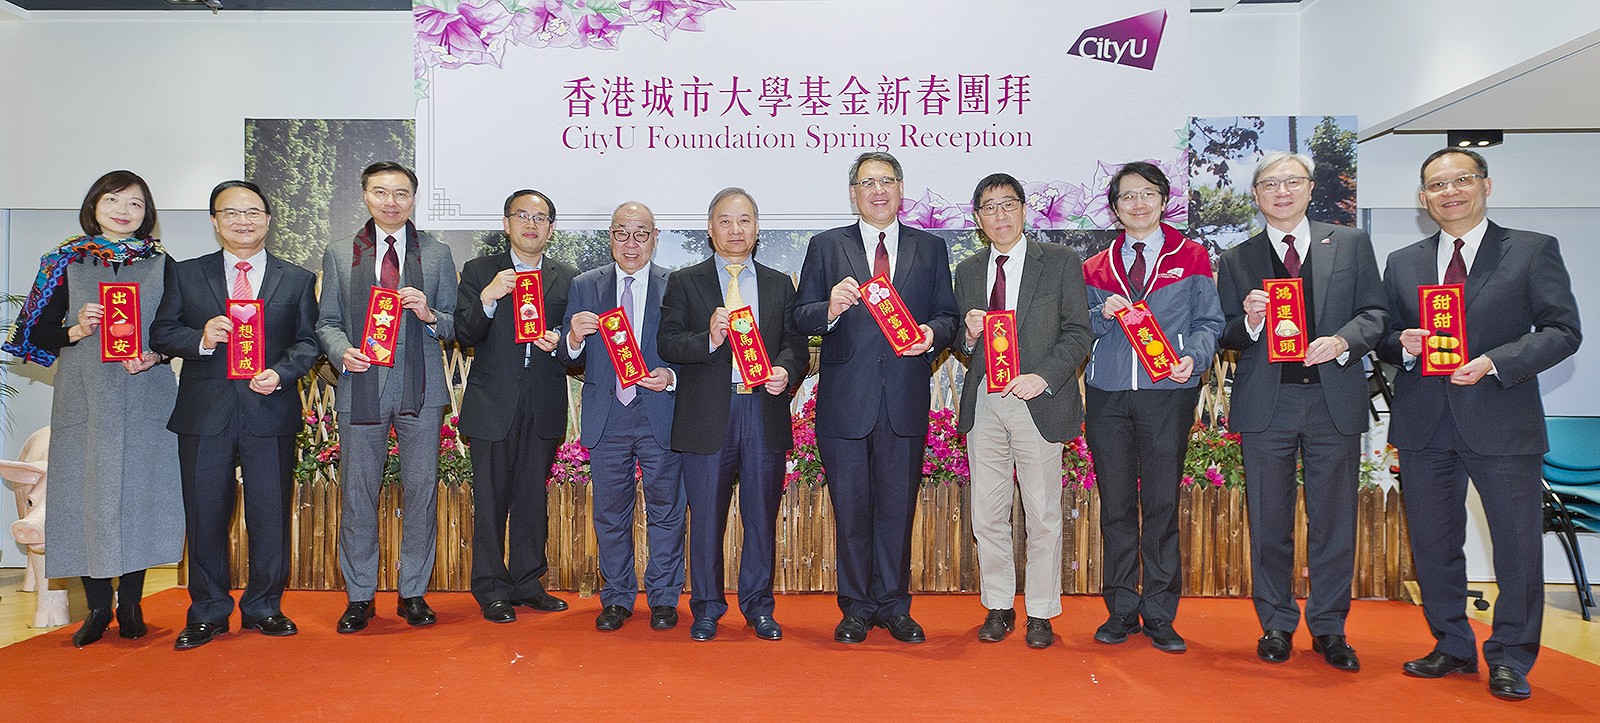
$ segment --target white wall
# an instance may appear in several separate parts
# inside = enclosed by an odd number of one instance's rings
[[[1247,12],[1241,9],[1224,13],[1192,13],[1189,17],[1190,75],[1189,114],[1196,117],[1247,115],[1292,115],[1300,112],[1301,87],[1300,14],[1289,10]],[[1334,114],[1348,114],[1349,110],[1329,110]]]

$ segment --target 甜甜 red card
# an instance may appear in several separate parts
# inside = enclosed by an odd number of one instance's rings
[[[227,303],[228,316],[233,328],[228,345],[227,358],[229,379],[252,379],[265,369],[265,355],[264,302],[259,299],[230,299]]]
[[[746,306],[729,312],[729,329],[728,338],[735,365],[738,369],[745,386],[753,388],[766,382],[772,375],[773,369],[762,339],[751,307]]]
[[[512,294],[513,304],[516,310],[516,342],[520,344],[539,340],[544,336],[546,328],[541,270],[526,271],[515,274],[514,289]]]
[[[1142,365],[1153,381],[1158,382],[1170,376],[1174,367],[1180,360],[1145,301],[1141,300],[1114,313]]]
[[[143,352],[139,286],[137,282],[119,283],[101,282],[99,286],[99,303],[105,308],[101,323],[101,349],[103,362],[138,360]]]
[[[399,321],[403,312],[398,291],[380,286],[372,286],[369,300],[369,305],[361,349],[370,359],[372,364],[390,367],[394,367],[394,357],[400,331]]]
[[[988,311],[984,316],[983,325],[984,330],[987,391],[993,393],[1002,391],[1019,373],[1020,360],[1017,341],[1017,324],[1014,310]]]
[[[1431,333],[1424,340],[1421,373],[1426,376],[1439,376],[1452,374],[1468,360],[1467,332],[1465,326],[1464,285],[1460,284],[1419,285],[1419,327]]]
[[[1309,340],[1306,326],[1303,279],[1298,278],[1264,279],[1263,288],[1268,297],[1265,324],[1267,336],[1269,363],[1288,362],[1305,362]]]
[[[623,387],[632,386],[647,376],[648,371],[639,346],[633,335],[630,322],[621,306],[599,315],[600,333],[618,378]]]
[[[869,280],[858,288],[865,304],[877,323],[892,349],[898,354],[921,341],[922,333],[918,324],[891,283],[887,275],[880,275]]]

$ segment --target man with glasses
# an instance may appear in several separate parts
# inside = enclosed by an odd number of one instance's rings
[[[1428,678],[1478,671],[1478,650],[1465,610],[1465,497],[1469,478],[1479,493],[1490,532],[1498,590],[1491,636],[1482,644],[1490,694],[1516,701],[1532,695],[1526,676],[1538,656],[1543,608],[1542,457],[1548,447],[1538,374],[1574,354],[1581,342],[1578,309],[1555,237],[1502,227],[1487,219],[1487,200],[1492,188],[1485,159],[1473,151],[1449,148],[1434,152],[1422,163],[1419,199],[1440,232],[1389,255],[1384,280],[1392,319],[1378,357],[1398,367],[1389,441],[1398,448],[1408,524],[1425,617],[1436,643],[1429,655],[1403,664],[1406,675]],[[1430,334],[1423,325],[1417,286],[1463,283],[1467,361],[1449,375],[1423,376],[1421,361]]]
[[[517,324],[535,314],[548,321],[562,317],[576,267],[545,255],[557,213],[553,202],[538,190],[522,189],[507,197],[503,211],[508,250],[468,260],[462,271],[455,311],[457,344],[475,350],[462,401],[458,427],[469,443],[473,470],[474,531],[471,589],[487,621],[506,624],[516,619],[515,605],[543,612],[566,610],[568,603],[547,593],[539,579],[547,570],[547,480],[557,449],[566,433],[568,403],[566,369],[554,355],[561,333],[556,325],[548,322],[542,338],[517,344]],[[539,271],[544,308],[522,308],[513,302],[519,273]]]
[[[593,514],[600,571],[604,581],[600,594],[602,609],[595,622],[598,631],[617,631],[631,614],[638,592],[634,555],[634,513],[637,494],[636,468],[642,476],[649,554],[644,581],[653,629],[666,630],[678,625],[677,605],[684,583],[685,500],[678,453],[671,450],[676,370],[661,359],[657,342],[668,270],[652,263],[659,235],[651,211],[642,204],[628,201],[613,211],[610,228],[613,264],[585,272],[572,281],[563,326],[566,330],[559,355],[570,369],[583,372],[581,442],[589,450],[593,489]],[[599,315],[621,306],[647,366],[647,376],[632,386],[622,386],[603,340],[589,338],[599,330]]]
[[[1083,407],[1078,391],[1078,369],[1088,353],[1092,338],[1086,311],[1081,262],[1073,248],[1030,240],[1024,236],[1024,189],[1014,177],[999,172],[980,180],[973,193],[975,216],[987,248],[964,260],[955,270],[955,298],[964,315],[964,332],[955,348],[968,362],[961,398],[959,431],[966,434],[972,481],[972,520],[982,580],[982,601],[988,613],[977,634],[981,642],[1000,642],[1015,626],[1016,577],[1013,556],[1013,480],[1020,491],[1026,523],[1026,645],[1038,649],[1050,646],[1055,637],[1049,620],[1061,614],[1062,496],[1062,443],[1080,435]],[[1009,310],[1016,313],[1016,339],[1018,367],[999,392],[987,391],[989,343],[984,332],[985,312]]]
[[[290,565],[290,511],[297,434],[305,424],[296,382],[317,361],[315,275],[266,251],[271,206],[258,186],[246,181],[226,181],[212,190],[209,207],[221,250],[171,266],[157,315],[150,328],[152,349],[167,356],[183,358],[177,401],[167,427],[177,435],[187,526],[190,604],[186,626],[175,639],[175,649],[193,649],[226,632],[234,604],[230,591],[229,538],[238,480],[243,479],[245,521],[249,530],[249,576],[239,604],[243,627],[276,637],[296,634],[298,628],[280,609]],[[262,300],[264,336],[258,339],[235,338],[230,300]],[[260,344],[265,367],[248,379],[229,379],[228,347],[240,344]]]
[[[679,365],[682,402],[675,410],[672,447],[680,452],[689,509],[691,572],[694,582],[690,605],[694,618],[689,637],[700,642],[716,638],[719,618],[726,613],[723,544],[732,496],[737,488],[743,539],[738,574],[738,601],[741,614],[759,639],[779,640],[784,633],[774,617],[773,585],[777,518],[783,492],[786,453],[793,445],[789,400],[803,378],[807,358],[806,337],[795,332],[786,317],[795,286],[787,275],[754,260],[760,224],[755,201],[741,188],[725,188],[713,197],[708,210],[708,233],[714,253],[708,260],[671,273],[664,296],[659,341],[662,357]],[[729,333],[749,333],[748,320],[730,319],[730,313],[749,306],[773,372],[764,384],[746,386],[740,371],[753,357],[738,355]]]
[[[339,430],[342,495],[339,543],[340,563],[349,603],[336,628],[340,634],[362,631],[374,615],[379,563],[378,508],[391,428],[396,436],[404,510],[400,550],[398,613],[412,626],[432,625],[437,617],[424,598],[434,567],[436,544],[436,494],[441,420],[450,397],[440,342],[453,340],[457,274],[449,246],[416,229],[410,218],[418,180],[411,170],[393,161],[368,165],[361,177],[364,201],[371,217],[350,241],[334,240],[325,251],[317,331],[324,353],[342,374],[335,399]],[[396,289],[402,308],[392,367],[374,364],[364,338],[372,288]]]
[[[1227,322],[1221,344],[1240,353],[1230,404],[1229,429],[1241,434],[1251,537],[1252,588],[1256,611],[1264,633],[1257,643],[1257,656],[1270,663],[1287,662],[1302,613],[1295,599],[1294,524],[1297,493],[1303,488],[1308,522],[1307,551],[1311,590],[1304,617],[1314,650],[1336,669],[1355,672],[1360,666],[1355,650],[1344,639],[1354,565],[1361,439],[1368,426],[1368,393],[1363,357],[1376,346],[1388,328],[1384,294],[1370,239],[1364,231],[1307,220],[1315,162],[1301,154],[1279,152],[1266,155],[1255,166],[1252,184],[1256,204],[1267,221],[1267,228],[1221,255],[1218,286]],[[1269,299],[1263,281],[1298,277],[1303,283],[1304,330],[1267,317]],[[1308,341],[1303,362],[1269,362],[1269,349],[1282,338],[1303,335]],[[1303,461],[1304,486],[1297,479],[1297,462]]]
[[[822,336],[816,404],[816,432],[837,525],[838,599],[844,616],[835,631],[835,641],[854,644],[865,640],[870,625],[885,626],[898,641],[923,643],[925,632],[910,614],[909,574],[911,526],[922,468],[930,406],[932,363],[955,336],[958,322],[946,245],[942,238],[899,224],[903,174],[899,161],[885,152],[860,154],[849,169],[850,197],[860,221],[820,233],[810,240],[791,317],[800,334]],[[918,340],[896,355],[863,302],[860,285],[887,274],[917,325]]]
[[[1157,650],[1184,653],[1187,644],[1173,627],[1182,587],[1177,508],[1184,459],[1197,404],[1201,376],[1211,363],[1224,324],[1207,250],[1162,221],[1170,195],[1170,181],[1156,165],[1138,160],[1124,165],[1111,179],[1106,196],[1124,229],[1109,248],[1084,262],[1090,325],[1096,339],[1086,369],[1086,441],[1091,451],[1100,492],[1101,528],[1104,541],[1104,598],[1110,617],[1094,632],[1095,641],[1120,645],[1133,633],[1143,632]],[[1142,299],[1179,355],[1170,375],[1157,383],[1142,365],[1115,314]]]

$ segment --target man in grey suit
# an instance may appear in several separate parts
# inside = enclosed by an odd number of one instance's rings
[[[1384,281],[1392,319],[1378,357],[1398,366],[1389,440],[1400,450],[1401,475],[1416,572],[1428,626],[1437,644],[1427,656],[1403,664],[1405,674],[1426,679],[1477,671],[1476,639],[1465,613],[1465,496],[1469,477],[1481,497],[1493,548],[1497,596],[1491,636],[1483,644],[1483,658],[1490,668],[1489,692],[1502,699],[1521,700],[1532,695],[1526,676],[1539,653],[1543,606],[1542,456],[1549,448],[1537,375],[1575,353],[1581,341],[1578,308],[1556,238],[1544,234],[1503,228],[1487,219],[1486,203],[1492,189],[1485,158],[1471,150],[1445,149],[1431,154],[1422,165],[1420,201],[1442,231],[1389,255]],[[1466,349],[1470,360],[1449,376],[1423,376],[1417,362],[1429,333],[1421,328],[1417,285],[1464,283]]]
[[[372,217],[351,240],[330,242],[324,256],[322,287],[316,331],[325,355],[343,374],[335,399],[341,453],[342,499],[339,546],[340,562],[349,603],[336,628],[341,634],[363,630],[373,616],[379,559],[377,510],[391,426],[397,437],[405,513],[402,526],[398,613],[413,627],[435,623],[436,617],[423,598],[434,566],[436,535],[436,494],[440,427],[444,409],[450,400],[439,342],[453,339],[458,276],[449,247],[416,229],[410,219],[418,180],[412,170],[391,161],[367,166],[362,175],[363,198]],[[374,286],[397,289],[404,310],[392,368],[376,365],[357,342],[365,331],[369,296]]]
[[[1369,237],[1364,231],[1307,220],[1314,162],[1305,155],[1280,152],[1264,156],[1255,168],[1252,184],[1256,203],[1267,220],[1267,229],[1222,254],[1218,275],[1219,294],[1227,321],[1220,345],[1241,352],[1231,398],[1230,429],[1241,434],[1251,535],[1253,598],[1264,635],[1258,640],[1257,655],[1267,662],[1280,663],[1289,659],[1301,611],[1294,598],[1294,514],[1297,492],[1296,463],[1303,459],[1311,591],[1304,616],[1316,651],[1338,670],[1359,671],[1359,658],[1344,637],[1354,563],[1361,435],[1368,429],[1367,383],[1362,360],[1380,341],[1388,321],[1382,284]],[[1299,278],[1303,281],[1307,346],[1304,362],[1269,363],[1268,350],[1277,331],[1295,332],[1276,323],[1266,332],[1268,299],[1264,279]]]
[[[628,201],[614,211],[610,228],[613,263],[578,275],[571,284],[563,327],[568,331],[557,355],[571,369],[584,372],[580,441],[590,451],[599,567],[604,583],[600,593],[602,609],[595,622],[598,631],[617,631],[631,615],[638,589],[634,558],[634,512],[637,494],[636,469],[641,470],[646,509],[649,560],[644,579],[653,629],[666,630],[678,625],[677,604],[684,586],[686,505],[679,455],[671,446],[677,371],[659,357],[657,341],[669,271],[652,263],[659,234],[652,213],[644,205]],[[599,328],[599,315],[620,306],[625,311],[648,374],[633,386],[622,387],[603,340],[591,337]]]
[[[1091,343],[1081,262],[1075,251],[1066,246],[1027,240],[1024,235],[1024,189],[1014,177],[1000,172],[981,179],[974,191],[975,218],[989,247],[959,263],[955,273],[956,307],[964,313],[964,334],[953,348],[968,361],[960,404],[959,431],[967,435],[973,499],[972,520],[982,579],[982,602],[989,611],[977,635],[981,642],[999,642],[1014,628],[1016,587],[1011,518],[1014,478],[1021,493],[1027,533],[1025,596],[1027,619],[1026,644],[1034,649],[1049,647],[1055,638],[1049,619],[1061,614],[1062,494],[1062,443],[1079,435],[1083,415],[1077,376]],[[1019,369],[1001,392],[987,392],[987,342],[983,333],[985,313],[1004,310],[1016,312]]]

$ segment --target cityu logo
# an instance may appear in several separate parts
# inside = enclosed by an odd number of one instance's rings
[[[1162,9],[1085,30],[1068,50],[1067,54],[1149,70],[1153,69],[1167,15]]]

